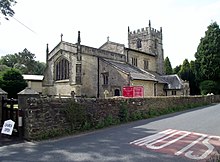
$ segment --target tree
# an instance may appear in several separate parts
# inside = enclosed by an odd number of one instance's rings
[[[195,72],[196,74],[195,70],[196,72],[195,65],[195,61],[190,61],[190,81],[189,79],[190,87],[190,94],[193,95],[199,95],[200,93],[199,85],[196,81],[196,79]]]
[[[16,53],[15,55],[17,59],[17,63],[21,64],[18,66],[23,67],[21,68],[25,70],[21,72],[24,72],[22,73],[29,74],[33,74],[34,69],[35,69],[34,65],[35,63],[35,59],[34,61],[35,57],[36,59],[35,54],[33,54],[25,48],[21,53],[20,51],[17,55]]]
[[[195,54],[196,61],[195,59],[196,78],[197,82],[201,83],[202,82],[206,80],[210,80],[215,82],[219,82],[220,80],[220,30],[219,26],[215,21],[208,26],[208,30],[205,33],[205,35],[202,39],[201,37],[200,43]]]
[[[43,75],[44,69],[46,68],[46,64],[43,62],[36,61],[35,64],[35,69],[33,74],[39,75]]]
[[[0,65],[0,79],[2,79],[4,72],[10,69],[8,66],[4,65]]]
[[[190,71],[191,73],[190,69],[191,71],[190,66],[188,59],[185,59],[183,62],[183,63],[179,72],[179,77],[180,75],[181,79],[189,81],[190,80],[189,76],[190,78]]]
[[[206,80],[200,83],[200,87],[202,95],[205,95],[209,93],[217,94],[219,90],[219,84],[218,86],[217,82],[210,80]]]
[[[14,66],[17,62],[17,58],[15,54],[14,55],[12,54],[7,54],[6,56],[2,56],[1,58],[1,62],[0,60],[1,64],[2,64],[7,66],[13,68]]]
[[[168,57],[166,57],[164,61],[164,67],[166,76],[167,75],[169,75],[173,74],[172,66],[171,65],[170,61]]]
[[[27,88],[27,84],[20,72],[18,70],[11,68],[13,69],[7,70],[3,75],[1,83],[0,81],[0,86],[4,91],[8,92],[8,97],[11,98],[17,98],[17,93],[24,89],[26,86]]]
[[[9,16],[12,17],[15,13],[12,8],[12,6],[16,4],[17,2],[14,0],[0,0],[0,10],[1,12],[4,16],[7,21]]]
[[[182,65],[177,65],[173,70],[174,75],[175,74],[178,74],[180,70]]]
[[[35,61],[35,54],[33,54],[29,51],[26,49],[25,49],[21,52],[13,54],[9,54],[5,56],[2,56],[1,59],[0,63],[3,65],[20,70],[22,74],[40,74],[42,75],[46,66],[45,63],[39,62],[40,61]]]
[[[206,80],[213,80],[215,81],[220,80],[220,30],[218,25],[215,21],[214,23],[210,23],[212,24],[208,26],[208,30],[205,33],[205,37],[203,38],[201,38],[200,43],[195,54],[196,62],[195,60],[196,72],[196,76],[199,82]]]
[[[195,95],[200,94],[200,92],[198,86],[198,85],[195,80],[195,66],[194,61],[192,61],[189,63],[188,59],[185,59],[183,62],[183,63],[179,72],[178,71],[178,75],[182,78],[181,79],[185,80],[189,82],[190,91],[190,95]]]

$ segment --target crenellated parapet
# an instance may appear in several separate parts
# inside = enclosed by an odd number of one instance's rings
[[[162,39],[162,28],[159,30],[149,27],[145,27],[145,28],[138,29],[133,31],[129,31],[128,35],[130,36],[128,37],[134,38],[142,35],[145,36],[154,36],[158,38],[158,39]]]

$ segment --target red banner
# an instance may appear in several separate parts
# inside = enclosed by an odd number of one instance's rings
[[[133,98],[140,97],[144,97],[144,90],[143,86],[126,86],[128,87],[123,87],[123,96],[126,97]]]

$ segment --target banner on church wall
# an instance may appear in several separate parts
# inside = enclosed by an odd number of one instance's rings
[[[123,87],[123,95],[124,97],[135,98],[140,97],[144,97],[144,87],[142,86],[125,86],[127,87]]]

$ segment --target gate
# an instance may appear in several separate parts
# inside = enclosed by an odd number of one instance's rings
[[[2,123],[1,127],[3,127],[4,121],[9,120],[9,119],[15,122],[15,123],[12,135],[13,136],[19,137],[20,136],[22,132],[21,133],[22,128],[21,130],[22,123],[21,118],[19,116],[21,115],[22,111],[23,110],[18,109],[18,100],[16,99],[5,99],[3,96],[2,101],[2,119],[1,123]]]

